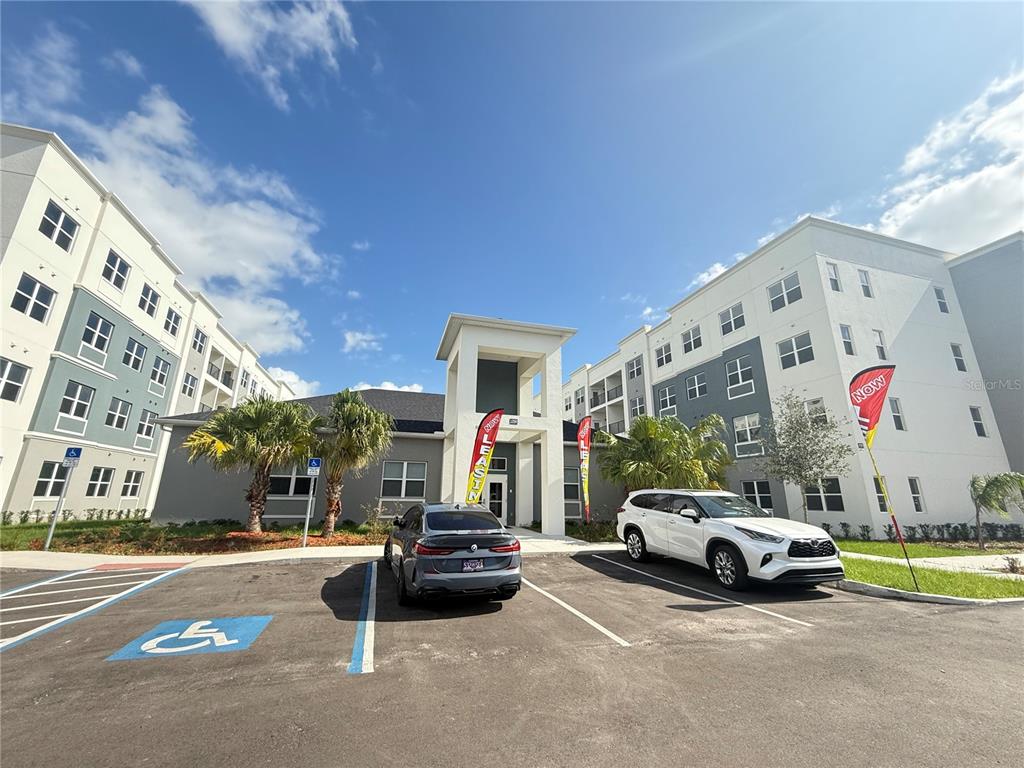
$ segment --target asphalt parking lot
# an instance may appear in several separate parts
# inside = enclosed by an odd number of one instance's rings
[[[633,566],[623,554],[527,557],[523,571],[532,586],[508,602],[458,601],[405,609],[396,605],[393,581],[378,563],[374,590],[370,563],[316,561],[177,570],[155,583],[0,652],[4,767],[68,765],[476,766],[512,763],[531,766],[716,765],[818,766],[1014,765],[1020,755],[1020,642],[1024,611],[1019,604],[970,608],[893,602],[826,590],[761,589],[727,594],[698,569],[668,561]],[[61,574],[3,571],[3,593]]]

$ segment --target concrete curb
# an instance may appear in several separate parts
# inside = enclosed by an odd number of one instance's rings
[[[993,570],[964,562],[972,557],[915,557],[910,559],[914,566],[951,572],[972,573],[1004,579],[1015,580],[1024,580],[1024,575],[1009,573],[1005,571]],[[844,558],[854,558],[878,561],[893,564],[905,565],[905,559],[856,552],[840,551],[840,556]],[[996,556],[983,556],[979,558],[992,559],[997,558],[1012,557],[1015,555],[998,555]]]
[[[846,580],[835,582],[829,582],[828,586],[835,589],[874,597],[936,604],[969,606],[990,605],[1005,603],[1024,602],[1024,598],[1012,598],[978,599],[913,592],[855,581]]]

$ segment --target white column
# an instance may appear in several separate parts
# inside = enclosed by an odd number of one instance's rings
[[[564,461],[563,442],[561,432],[556,436],[549,430],[544,433],[541,442],[541,524],[543,534],[562,536],[565,532],[564,507]]]
[[[534,470],[533,455],[533,442],[518,442],[516,449],[517,470],[516,477],[516,524],[524,528],[533,520],[533,474]]]

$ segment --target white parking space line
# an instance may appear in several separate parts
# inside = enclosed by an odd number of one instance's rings
[[[759,607],[713,593],[685,584],[669,580],[598,555],[591,555],[595,558],[642,575],[648,578],[659,581],[706,596],[715,600],[726,602],[768,615],[806,627],[813,627],[812,624]]]
[[[119,593],[105,595],[99,595],[83,598],[52,602],[26,605],[22,605],[14,607],[4,607],[0,608],[0,613],[11,611],[20,611],[52,606],[94,601],[114,596]]]
[[[164,573],[166,569],[161,570],[141,571],[133,570],[127,573],[123,572],[113,573],[109,572],[104,575],[91,576],[84,578],[65,578],[59,582],[62,584],[124,578],[127,577],[135,577],[145,575],[152,575]],[[94,570],[87,573],[97,573]]]
[[[72,614],[60,614],[58,615],[44,616],[0,622],[0,626],[4,626],[14,624],[43,621],[46,620],[63,618]],[[1,643],[0,647],[2,647]]]
[[[623,647],[631,647],[630,643],[609,630],[586,615],[576,609],[559,598],[532,583],[523,577],[521,582],[554,602],[585,622]]]
[[[5,597],[31,589],[35,587],[41,586],[62,580],[72,576],[76,576],[92,572],[91,568],[78,571],[59,575],[46,579],[29,583],[6,591],[0,594],[0,598]]]
[[[101,589],[112,587],[123,587],[146,583],[146,580],[131,582],[122,582],[118,584],[104,584],[85,587],[75,587],[66,589],[50,590],[39,592],[25,593],[9,596],[4,594],[0,599],[17,599],[32,598],[40,596]]]

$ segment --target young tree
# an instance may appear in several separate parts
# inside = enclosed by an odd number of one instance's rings
[[[266,395],[249,399],[232,408],[214,412],[203,426],[192,432],[182,444],[188,450],[190,463],[206,458],[216,470],[248,470],[253,474],[245,496],[249,506],[246,531],[260,533],[272,469],[305,461],[316,441],[315,429],[319,420],[307,406],[298,402],[276,401]]]
[[[845,475],[849,470],[849,459],[855,453],[841,427],[826,409],[809,414],[802,400],[789,390],[773,401],[774,414],[762,427],[766,456],[764,466],[767,474],[800,486],[804,521],[808,522],[806,487],[820,483],[823,477]]]
[[[346,474],[351,473],[357,477],[367,465],[381,458],[390,449],[394,424],[392,417],[369,406],[358,392],[346,389],[334,396],[330,411],[320,431],[319,451],[323,460],[326,506],[322,535],[329,538],[333,535],[336,522],[341,511],[341,492]]]
[[[976,510],[976,532],[979,549],[985,549],[981,516],[983,511],[995,513],[1004,518],[1010,517],[1010,505],[1015,506],[1019,509],[1024,509],[1024,474],[1013,472],[1006,472],[993,475],[974,475],[969,484],[970,494]]]
[[[633,422],[627,437],[620,437],[604,432],[597,432],[597,440],[607,446],[598,454],[598,463],[603,477],[609,481],[622,484],[627,492],[644,488],[721,488],[725,481],[725,469],[733,462],[726,446],[718,437],[724,430],[724,421],[718,414],[712,414],[700,420],[692,427],[687,427],[673,417],[640,416]]]

